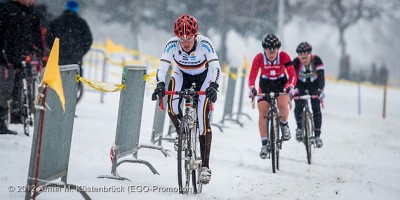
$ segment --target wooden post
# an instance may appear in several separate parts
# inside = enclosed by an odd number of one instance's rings
[[[382,116],[385,120],[386,114],[386,106],[387,92],[387,84],[384,85],[384,90],[383,105],[383,114]]]
[[[358,83],[357,92],[357,94],[358,98],[357,96],[358,108],[358,115],[361,115],[361,85],[362,84]]]

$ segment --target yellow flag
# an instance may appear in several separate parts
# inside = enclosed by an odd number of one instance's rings
[[[112,43],[111,39],[107,38],[106,41],[106,51],[109,53],[120,52],[125,50],[125,47],[121,45],[116,45],[113,41]]]
[[[63,90],[61,77],[58,64],[59,60],[59,38],[55,38],[49,57],[45,70],[44,76],[42,81],[55,91],[59,97],[62,107],[65,113],[65,99]]]

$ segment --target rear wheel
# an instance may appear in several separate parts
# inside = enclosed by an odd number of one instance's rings
[[[191,176],[192,178],[193,193],[197,194],[198,190],[197,189],[197,180],[196,171],[198,167],[196,161],[196,151],[195,137],[193,129],[189,129],[189,130],[187,133],[187,139],[188,159],[188,163],[186,167],[188,176]]]
[[[202,185],[203,185],[199,180],[201,179],[199,179],[201,172],[202,164],[202,160],[200,146],[200,142],[198,133],[198,129],[197,124],[198,126],[197,120],[193,120],[192,126],[190,136],[191,136],[189,141],[191,144],[191,150],[192,154],[190,158],[191,158],[192,180],[193,192],[194,194],[198,194],[202,192]],[[192,114],[193,119],[197,115],[196,113],[192,113]],[[197,108],[197,105],[195,105],[194,108]]]
[[[276,124],[276,129],[275,127],[276,131],[275,129],[276,137],[277,138],[276,141],[277,142],[276,149],[277,147],[276,154],[276,166],[278,171],[279,169],[279,154],[280,150],[282,147],[282,141],[283,141],[280,134],[279,116],[280,115],[276,113],[274,113],[276,114],[275,118]]]

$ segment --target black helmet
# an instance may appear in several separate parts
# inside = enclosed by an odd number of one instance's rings
[[[281,47],[281,43],[279,39],[273,34],[272,34],[268,33],[270,34],[265,35],[264,39],[262,41],[262,46],[264,49],[268,49],[272,50],[279,49]]]
[[[297,46],[296,51],[298,54],[307,53],[311,53],[312,49],[312,47],[309,43],[305,42],[302,42]]]

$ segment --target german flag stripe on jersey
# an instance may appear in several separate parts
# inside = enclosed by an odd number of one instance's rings
[[[203,67],[207,62],[207,60],[205,60],[201,63],[197,65],[183,65],[178,62],[175,60],[176,63],[179,67],[180,68],[187,70],[195,70]]]
[[[206,122],[208,121],[206,121],[208,105],[209,99],[207,98],[205,98],[205,100],[203,108],[203,135],[206,135],[207,131],[207,126]]]
[[[172,102],[173,98],[171,95],[169,98],[169,102],[168,100],[169,107],[168,112],[174,115],[175,117],[175,112],[174,114],[173,109]],[[173,90],[175,90],[175,80],[172,76],[170,80],[171,88]]]

